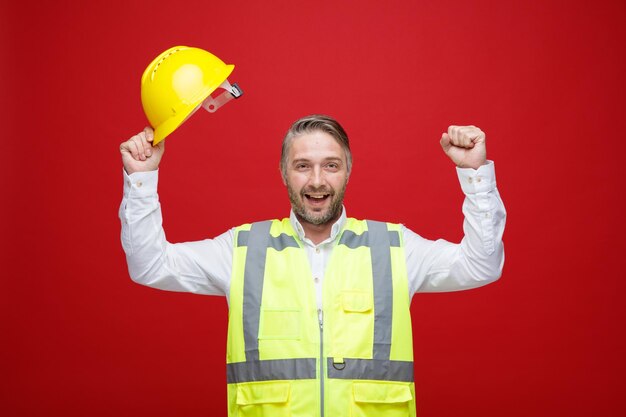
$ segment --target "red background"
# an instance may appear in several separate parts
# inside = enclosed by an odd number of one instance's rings
[[[0,303],[0,412],[6,416],[217,416],[226,414],[225,372],[226,302],[221,298],[156,291],[130,282],[119,240],[118,206],[122,196],[122,172],[118,144],[142,129],[146,122],[140,103],[140,75],[159,52],[177,44],[203,47],[237,67],[231,79],[241,84],[246,96],[213,114],[198,113],[170,137],[161,169],[160,194],[169,241],[210,238],[239,223],[287,215],[289,205],[277,168],[281,137],[292,120],[316,111],[336,116],[351,135],[355,164],[346,199],[349,215],[402,222],[425,237],[461,240],[461,193],[453,166],[438,146],[439,137],[449,124],[475,124],[487,131],[488,157],[496,161],[498,184],[508,211],[505,270],[501,281],[477,291],[415,296],[413,306],[418,414],[422,416],[625,416],[624,269],[624,157],[626,4],[622,1],[419,1],[284,1],[203,1],[175,2],[1,2],[0,17],[2,244]]]

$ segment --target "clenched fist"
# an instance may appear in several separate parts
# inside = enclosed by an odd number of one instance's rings
[[[135,172],[140,172],[156,170],[158,167],[164,151],[164,141],[161,141],[157,146],[152,146],[153,137],[153,129],[147,126],[142,132],[132,137],[128,140],[120,144],[120,150],[122,157],[124,168],[129,175]]]
[[[453,125],[448,127],[447,133],[443,133],[441,139],[440,143],[447,156],[460,168],[472,168],[477,169],[486,162],[486,137],[484,132],[476,126],[457,126]]]

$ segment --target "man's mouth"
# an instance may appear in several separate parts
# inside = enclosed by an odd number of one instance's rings
[[[313,204],[319,204],[324,202],[330,197],[330,193],[305,193],[304,195],[307,200],[308,201]]]

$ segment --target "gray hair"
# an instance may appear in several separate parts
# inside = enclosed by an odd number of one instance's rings
[[[294,138],[306,133],[311,133],[316,131],[320,131],[328,134],[336,140],[345,152],[347,164],[347,172],[350,173],[352,165],[352,157],[349,144],[349,140],[346,132],[340,124],[336,120],[329,116],[325,115],[308,115],[297,120],[291,125],[284,138],[282,144],[280,167],[283,178],[286,178],[287,160],[289,149]]]

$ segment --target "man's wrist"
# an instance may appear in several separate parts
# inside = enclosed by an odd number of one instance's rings
[[[485,160],[481,163],[472,164],[464,163],[466,164],[462,163],[462,162],[456,165],[459,168],[463,169],[468,168],[477,170],[478,169],[482,166],[486,165],[490,161],[486,160]]]

